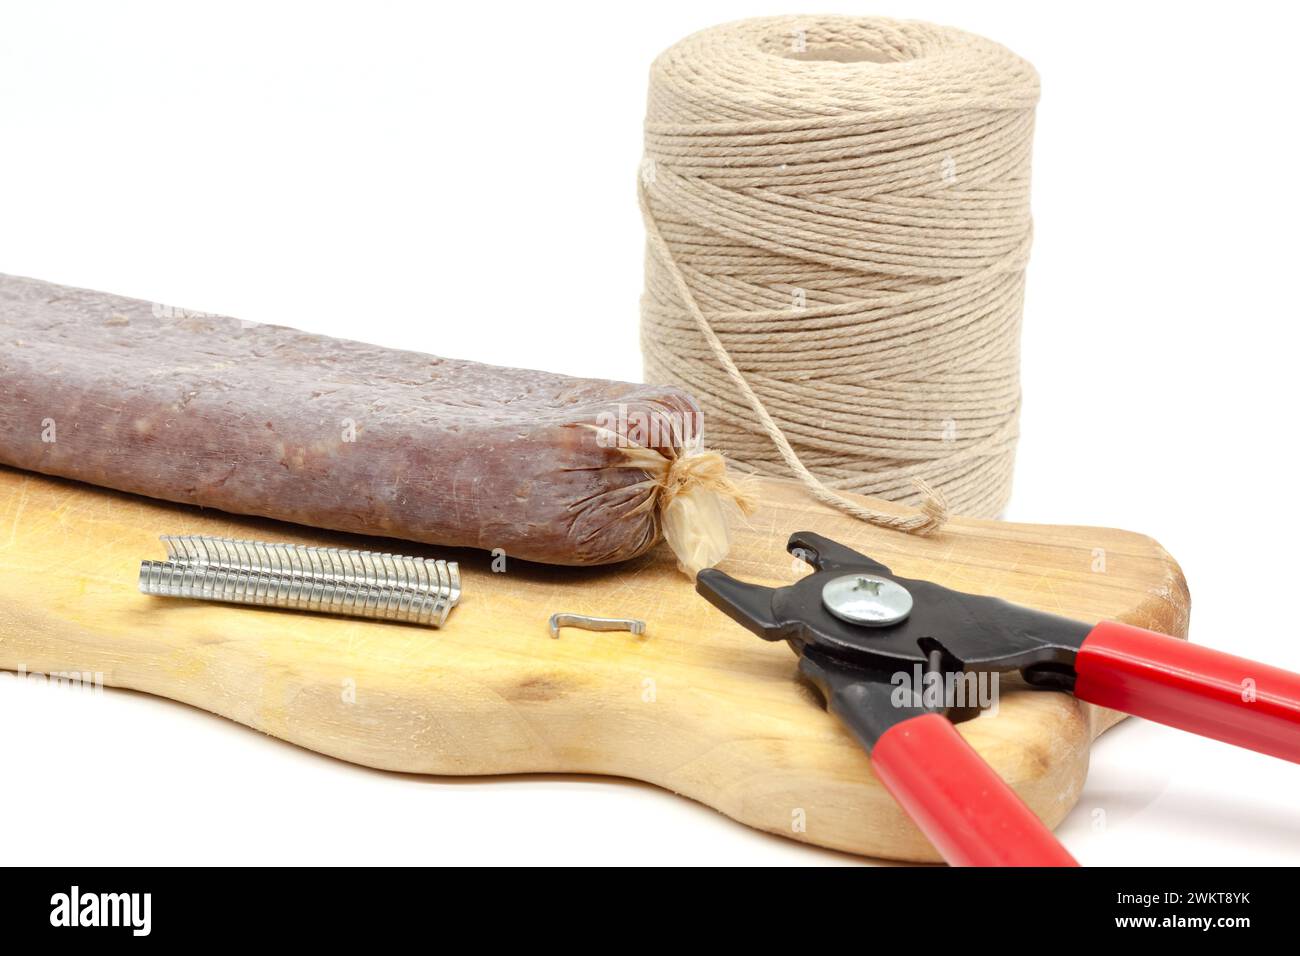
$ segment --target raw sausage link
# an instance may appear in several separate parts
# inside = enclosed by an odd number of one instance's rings
[[[560,564],[591,565],[620,561],[643,553],[659,539],[658,489],[643,470],[627,467],[617,442],[594,426],[621,422],[676,421],[698,436],[698,410],[693,400],[679,389],[586,379],[465,362],[160,307],[148,302],[21,278],[0,276],[0,463],[168,500],[340,530],[448,545],[503,550],[510,557]],[[654,428],[647,443],[671,457],[681,444],[671,428]]]

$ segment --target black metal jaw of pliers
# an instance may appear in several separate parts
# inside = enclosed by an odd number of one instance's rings
[[[704,569],[697,575],[697,591],[730,617],[765,640],[785,640],[798,655],[800,671],[819,688],[827,704],[869,752],[888,728],[923,713],[937,713],[956,721],[976,715],[974,707],[954,707],[951,701],[928,702],[916,693],[912,703],[900,706],[895,675],[938,672],[943,678],[970,673],[1020,672],[1030,685],[1069,690],[1074,680],[1073,661],[1091,626],[991,597],[962,593],[931,582],[897,576],[885,565],[821,535],[805,531],[791,535],[786,549],[815,568],[814,573],[789,586],[773,588],[741,582],[716,569]],[[847,575],[868,575],[900,583],[913,598],[912,611],[902,621],[884,626],[867,626],[846,622],[828,611],[822,597],[827,583]]]

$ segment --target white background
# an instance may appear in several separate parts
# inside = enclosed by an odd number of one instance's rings
[[[0,271],[452,356],[610,378],[640,378],[637,321],[643,238],[634,197],[647,69],[653,55],[687,33],[720,21],[802,9],[798,0],[670,3],[226,3],[6,3],[0,7]],[[952,24],[995,38],[1034,62],[1044,79],[1035,150],[1035,234],[1024,329],[1024,416],[1012,520],[1123,526],[1154,535],[1181,561],[1194,595],[1192,639],[1300,670],[1295,559],[1297,181],[1295,15],[1280,4],[1189,5],[894,2],[878,9],[819,0],[803,11],[871,12]],[[836,863],[852,859],[750,831],[705,808],[647,786],[594,779],[431,780],[372,772],[317,756],[184,706],[116,690],[89,699],[0,677],[3,863]],[[1293,863],[1300,860],[1300,768],[1132,720],[1098,742],[1081,802],[1058,832],[1083,863]]]

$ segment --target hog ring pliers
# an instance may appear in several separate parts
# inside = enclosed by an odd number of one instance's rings
[[[974,715],[913,689],[901,697],[895,693],[899,672],[960,676],[1018,671],[1030,686],[1072,692],[1078,699],[1300,763],[1300,675],[1120,623],[1085,624],[990,597],[961,593],[927,581],[898,577],[882,564],[816,533],[800,532],[790,537],[787,549],[816,570],[790,586],[772,588],[741,582],[714,568],[699,572],[696,589],[718,608],[764,640],[786,640],[799,657],[799,668],[820,690],[827,705],[870,754],[875,775],[946,860],[953,865],[1078,865],[1045,825],[956,731],[951,721]]]

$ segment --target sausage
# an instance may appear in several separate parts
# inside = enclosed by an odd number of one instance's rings
[[[700,412],[693,398],[677,388],[604,381],[459,361],[154,305],[146,301],[0,275],[0,463],[156,498],[350,532],[501,551],[513,558],[567,565],[599,565],[644,554],[660,537],[661,474],[678,458],[698,451]]]

